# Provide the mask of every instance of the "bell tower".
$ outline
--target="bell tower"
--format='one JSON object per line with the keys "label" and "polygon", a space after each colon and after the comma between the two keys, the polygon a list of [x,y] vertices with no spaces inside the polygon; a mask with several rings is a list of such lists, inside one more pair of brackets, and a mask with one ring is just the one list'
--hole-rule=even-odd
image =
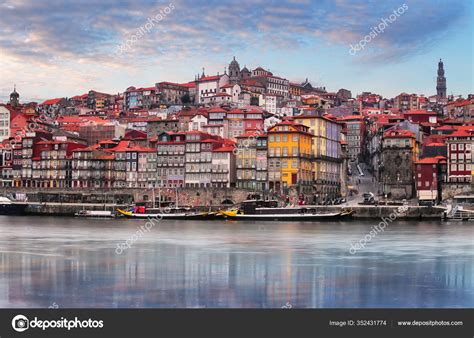
{"label": "bell tower", "polygon": [[14,85],[14,90],[10,95],[10,100],[9,102],[12,106],[17,107],[19,104],[19,99],[20,95],[17,93],[16,89],[16,85]]}
{"label": "bell tower", "polygon": [[444,65],[441,59],[440,60],[438,64],[437,79],[437,84],[436,89],[438,98],[442,99],[446,98],[446,80],[445,76]]}

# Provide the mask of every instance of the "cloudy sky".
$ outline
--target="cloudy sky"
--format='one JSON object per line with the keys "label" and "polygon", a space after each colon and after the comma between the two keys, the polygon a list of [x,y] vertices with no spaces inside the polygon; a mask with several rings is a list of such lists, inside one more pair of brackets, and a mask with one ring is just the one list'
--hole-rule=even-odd
{"label": "cloudy sky", "polygon": [[[250,69],[261,66],[291,81],[302,81],[307,77],[313,84],[324,86],[331,92],[347,87],[354,95],[363,91],[373,91],[390,98],[403,91],[431,95],[435,93],[436,67],[440,57],[444,59],[449,93],[466,95],[473,92],[473,0],[364,1],[248,0],[231,1],[215,0],[138,1],[112,0],[0,0],[0,102],[5,101],[15,84],[24,101],[82,94],[91,89],[112,93],[122,92],[129,86],[151,86],[160,81],[189,82],[205,67],[206,74],[222,72],[235,55],[241,66],[247,65]],[[350,53],[350,48],[373,31],[363,49]],[[374,35],[373,27],[380,25],[383,18],[385,23],[384,31]],[[402,14],[390,22],[390,14],[401,7]]]}

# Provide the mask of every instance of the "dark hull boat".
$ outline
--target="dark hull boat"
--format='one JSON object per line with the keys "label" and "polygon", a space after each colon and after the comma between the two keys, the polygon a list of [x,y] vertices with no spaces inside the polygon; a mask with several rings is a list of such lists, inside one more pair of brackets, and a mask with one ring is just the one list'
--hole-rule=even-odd
{"label": "dark hull boat", "polygon": [[314,207],[303,206],[293,207],[277,207],[277,201],[249,200],[241,203],[241,207],[238,209],[234,209],[226,211],[222,211],[221,214],[228,219],[236,220],[269,221],[298,221],[296,222],[307,221],[336,220],[349,217],[353,214],[351,210],[343,210],[336,212],[324,213],[320,213],[318,209]]}
{"label": "dark hull boat", "polygon": [[13,201],[6,197],[0,197],[0,215],[24,215],[27,205],[26,203],[17,202]]}

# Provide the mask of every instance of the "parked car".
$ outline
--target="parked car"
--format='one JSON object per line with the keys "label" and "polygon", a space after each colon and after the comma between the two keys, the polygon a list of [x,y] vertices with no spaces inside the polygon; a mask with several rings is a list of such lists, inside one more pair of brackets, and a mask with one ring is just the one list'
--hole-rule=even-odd
{"label": "parked car", "polygon": [[368,192],[363,194],[363,202],[366,204],[374,204],[375,202],[375,196],[372,192]]}

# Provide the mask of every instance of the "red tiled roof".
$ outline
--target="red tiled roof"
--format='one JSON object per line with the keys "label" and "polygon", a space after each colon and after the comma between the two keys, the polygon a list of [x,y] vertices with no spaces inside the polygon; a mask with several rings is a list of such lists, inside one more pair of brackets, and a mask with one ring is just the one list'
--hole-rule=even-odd
{"label": "red tiled roof", "polygon": [[465,137],[474,136],[474,129],[472,130],[459,129],[457,130],[451,134],[447,135],[448,138],[457,137]]}
{"label": "red tiled roof", "polygon": [[417,110],[409,110],[405,112],[404,111],[404,115],[437,115],[437,113],[432,111],[422,110],[424,109],[421,109]]}
{"label": "red tiled roof", "polygon": [[213,152],[233,152],[235,148],[234,146],[224,146],[213,150]]}
{"label": "red tiled roof", "polygon": [[42,105],[50,105],[57,104],[62,100],[64,99],[62,98],[56,98],[54,99],[50,99],[43,102]]}
{"label": "red tiled roof", "polygon": [[434,157],[429,157],[421,159],[417,161],[415,161],[415,164],[436,164],[441,160],[445,160],[447,159],[443,156],[436,156]]}
{"label": "red tiled roof", "polygon": [[202,77],[199,79],[197,80],[200,82],[212,81],[216,81],[220,79],[223,76],[221,75],[216,75],[214,76],[208,76]]}
{"label": "red tiled roof", "polygon": [[435,128],[434,130],[436,131],[441,130],[454,130],[456,129],[455,126],[447,125],[443,125],[443,126]]}
{"label": "red tiled roof", "polygon": [[180,84],[180,86],[188,88],[194,88],[196,87],[196,83],[194,82],[190,82],[188,83]]}
{"label": "red tiled roof", "polygon": [[338,120],[346,121],[349,120],[360,120],[364,118],[362,115],[351,115],[349,116],[339,117]]}
{"label": "red tiled roof", "polygon": [[428,143],[424,146],[426,147],[437,146],[446,146],[446,144],[445,143],[437,142],[433,142],[432,143]]}
{"label": "red tiled roof", "polygon": [[228,112],[226,110],[219,107],[216,107],[211,109],[207,112],[210,113],[224,113]]}
{"label": "red tiled roof", "polygon": [[222,140],[219,140],[208,138],[201,141],[203,143],[222,143]]}
{"label": "red tiled roof", "polygon": [[415,137],[414,133],[408,130],[396,129],[392,129],[394,130],[389,130],[384,133],[384,137],[387,138],[406,138],[408,137],[413,138]]}

